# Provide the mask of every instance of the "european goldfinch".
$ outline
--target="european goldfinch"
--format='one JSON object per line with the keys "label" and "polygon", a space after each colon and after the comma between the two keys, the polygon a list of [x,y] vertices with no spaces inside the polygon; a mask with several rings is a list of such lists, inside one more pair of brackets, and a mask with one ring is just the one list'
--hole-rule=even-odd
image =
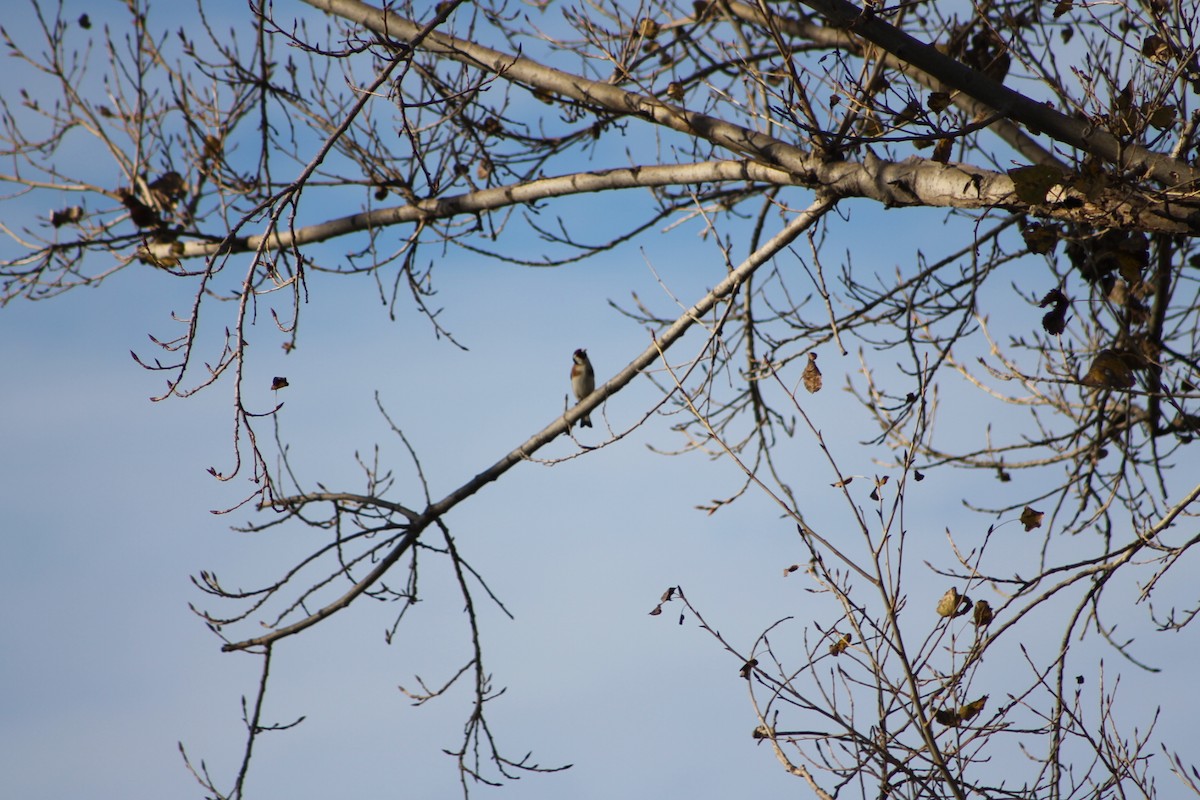
{"label": "european goldfinch", "polygon": [[[572,388],[577,401],[581,400],[591,394],[595,388],[595,380],[593,368],[584,349],[577,349],[573,355],[573,363],[570,374]],[[580,420],[581,427],[593,427],[589,415],[585,415]]]}

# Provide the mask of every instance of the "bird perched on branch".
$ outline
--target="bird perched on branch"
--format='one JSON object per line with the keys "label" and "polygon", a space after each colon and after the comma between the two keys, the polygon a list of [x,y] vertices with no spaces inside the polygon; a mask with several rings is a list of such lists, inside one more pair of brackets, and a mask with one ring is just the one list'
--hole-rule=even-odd
{"label": "bird perched on branch", "polygon": [[[584,349],[577,349],[573,355],[573,364],[570,372],[572,388],[577,401],[581,400],[592,393],[595,388],[595,380],[593,368]],[[579,420],[581,427],[593,427],[589,415],[585,415]]]}

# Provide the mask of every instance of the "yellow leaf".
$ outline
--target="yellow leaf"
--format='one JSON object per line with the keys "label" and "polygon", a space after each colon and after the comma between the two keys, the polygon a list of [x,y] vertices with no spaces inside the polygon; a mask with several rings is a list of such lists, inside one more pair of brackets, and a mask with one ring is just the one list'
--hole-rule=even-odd
{"label": "yellow leaf", "polygon": [[950,617],[954,615],[960,604],[961,598],[955,587],[951,587],[944,594],[937,604],[936,610],[939,616],[946,617]]}
{"label": "yellow leaf", "polygon": [[845,651],[852,641],[850,634],[844,634],[833,643],[829,645],[829,654],[835,657],[838,656]]}
{"label": "yellow leaf", "polygon": [[964,721],[973,718],[981,712],[986,704],[989,695],[984,695],[978,699],[959,708],[958,713],[959,717]]}

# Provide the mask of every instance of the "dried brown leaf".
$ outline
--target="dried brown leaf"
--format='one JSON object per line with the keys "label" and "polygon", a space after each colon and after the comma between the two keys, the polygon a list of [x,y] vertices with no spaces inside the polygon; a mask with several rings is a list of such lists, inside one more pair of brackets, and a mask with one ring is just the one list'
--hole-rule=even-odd
{"label": "dried brown leaf", "polygon": [[816,363],[817,355],[814,351],[808,354],[808,362],[802,374],[802,378],[805,389],[810,393],[817,393],[822,387],[823,381],[821,372]]}
{"label": "dried brown leaf", "polygon": [[993,612],[988,601],[983,600],[975,602],[973,619],[976,627],[985,627],[990,624],[993,618]]}
{"label": "dried brown leaf", "polygon": [[1142,55],[1159,64],[1167,64],[1173,55],[1172,49],[1168,42],[1157,35],[1150,35],[1143,40],[1141,51]]}
{"label": "dried brown leaf", "polygon": [[1123,389],[1131,388],[1135,382],[1132,370],[1128,361],[1118,351],[1107,349],[1097,354],[1087,372],[1081,380],[1083,384],[1100,388]]}
{"label": "dried brown leaf", "polygon": [[940,709],[935,711],[934,718],[940,724],[950,727],[957,727],[961,720],[957,712],[953,709]]}
{"label": "dried brown leaf", "polygon": [[1037,511],[1026,505],[1019,518],[1026,531],[1041,527],[1044,512]]}
{"label": "dried brown leaf", "polygon": [[927,97],[926,104],[933,112],[940,112],[946,109],[951,103],[951,99],[949,93],[943,92],[933,92]]}
{"label": "dried brown leaf", "polygon": [[944,164],[949,162],[953,147],[954,140],[950,138],[939,138],[931,156],[931,160]]}
{"label": "dried brown leaf", "polygon": [[1048,254],[1053,253],[1060,239],[1060,230],[1055,226],[1033,222],[1022,228],[1021,235],[1027,247],[1035,254]]}
{"label": "dried brown leaf", "polygon": [[1014,183],[1014,191],[1019,199],[1024,202],[1035,205],[1044,203],[1049,190],[1063,181],[1063,173],[1059,169],[1046,165],[1030,165],[1011,169],[1006,172]]}

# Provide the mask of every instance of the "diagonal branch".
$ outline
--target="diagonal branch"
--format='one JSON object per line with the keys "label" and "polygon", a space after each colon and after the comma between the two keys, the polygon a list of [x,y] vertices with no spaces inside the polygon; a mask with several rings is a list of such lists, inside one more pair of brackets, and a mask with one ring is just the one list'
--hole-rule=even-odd
{"label": "diagonal branch", "polygon": [[[862,40],[845,31],[833,27],[816,24],[810,21],[773,13],[765,7],[759,8],[740,2],[728,2],[728,9],[731,14],[752,24],[778,30],[791,36],[800,37],[824,46],[849,50],[862,54],[863,46]],[[1059,159],[1011,120],[1000,115],[995,110],[968,94],[957,92],[952,95],[951,101],[976,119],[992,119],[987,127],[1015,150],[1034,164],[1066,168]],[[899,71],[932,90],[939,91],[941,82],[936,77],[889,53],[882,55],[886,67]]]}
{"label": "diagonal branch", "polygon": [[[618,114],[643,118],[688,135],[702,138],[728,150],[748,156],[761,163],[781,167],[797,174],[808,173],[818,160],[804,149],[718,118],[692,111],[680,106],[547,66],[526,57],[503,52],[443,33],[433,31],[421,44],[421,48],[431,53],[494,73],[506,80],[532,87]],[[355,0],[302,0],[311,6],[369,29],[382,36],[404,41],[411,39],[422,29],[419,23]]]}
{"label": "diagonal branch", "polygon": [[308,628],[349,605],[373,585],[413,546],[424,530],[462,502],[555,439],[578,420],[596,408],[609,397],[622,389],[654,362],[721,301],[735,293],[752,274],[818,221],[835,204],[833,199],[820,195],[808,208],[801,212],[779,232],[743,262],[693,306],[685,311],[657,338],[620,372],[559,418],[442,499],[430,505],[407,526],[405,534],[371,571],[340,597],[303,619],[259,637],[223,645],[224,651],[241,650],[264,646]]}
{"label": "diagonal branch", "polygon": [[1088,122],[1070,117],[1011,89],[887,23],[874,14],[844,0],[802,0],[805,4],[819,13],[835,28],[845,29],[875,44],[903,62],[910,64],[949,86],[974,98],[1006,117],[1100,158],[1122,169],[1149,176],[1169,187],[1193,192],[1200,188],[1200,170],[1181,160],[1155,152],[1131,142],[1123,142],[1108,132]]}

